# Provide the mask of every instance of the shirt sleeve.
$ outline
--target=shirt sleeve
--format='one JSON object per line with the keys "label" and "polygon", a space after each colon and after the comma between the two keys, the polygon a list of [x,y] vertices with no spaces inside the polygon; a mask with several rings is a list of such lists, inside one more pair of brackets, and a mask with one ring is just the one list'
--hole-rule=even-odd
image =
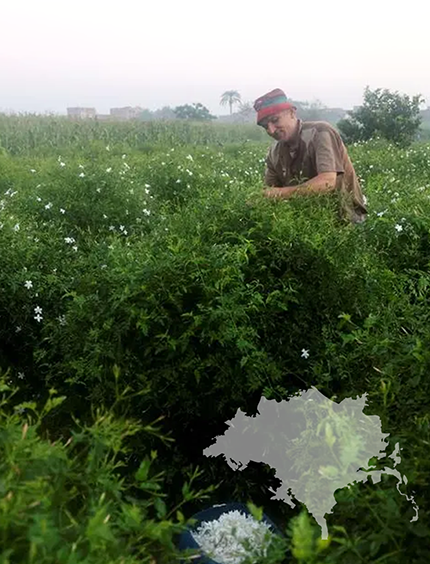
{"label": "shirt sleeve", "polygon": [[276,187],[282,186],[282,182],[278,175],[271,159],[271,151],[269,148],[266,158],[266,166],[264,178],[265,183],[267,186]]}
{"label": "shirt sleeve", "polygon": [[338,139],[334,131],[327,130],[318,132],[315,141],[316,167],[317,174],[328,172],[344,173],[345,171],[343,163],[342,144],[340,138]]}

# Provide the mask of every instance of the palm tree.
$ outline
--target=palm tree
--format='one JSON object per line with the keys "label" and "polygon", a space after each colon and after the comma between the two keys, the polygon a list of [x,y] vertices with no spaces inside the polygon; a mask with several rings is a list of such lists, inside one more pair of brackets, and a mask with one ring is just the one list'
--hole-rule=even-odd
{"label": "palm tree", "polygon": [[223,93],[221,97],[220,104],[220,105],[224,105],[229,104],[230,110],[230,116],[232,113],[232,108],[234,104],[242,102],[241,101],[241,96],[239,92],[235,90],[228,90]]}

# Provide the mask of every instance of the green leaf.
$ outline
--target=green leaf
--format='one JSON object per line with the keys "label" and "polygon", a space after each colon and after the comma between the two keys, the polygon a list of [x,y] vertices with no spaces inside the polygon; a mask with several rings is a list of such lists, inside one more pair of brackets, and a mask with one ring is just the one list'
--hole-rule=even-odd
{"label": "green leaf", "polygon": [[251,501],[247,502],[247,506],[251,514],[257,521],[261,521],[263,516],[263,507],[258,507],[253,503]]}
{"label": "green leaf", "polygon": [[421,376],[418,374],[409,381],[409,382],[412,387],[414,387],[418,386],[421,380]]}
{"label": "green leaf", "polygon": [[177,510],[176,513],[176,517],[180,524],[184,523],[185,522],[185,518],[183,514],[180,510]]}
{"label": "green leaf", "polygon": [[48,399],[43,409],[43,413],[46,414],[48,413],[63,403],[66,398],[66,396],[61,396],[57,397],[53,397]]}
{"label": "green leaf", "polygon": [[165,502],[160,498],[156,497],[154,501],[154,506],[156,510],[158,518],[162,520],[165,516],[167,512],[167,510]]}
{"label": "green leaf", "polygon": [[155,491],[159,491],[161,488],[162,487],[158,484],[151,482],[143,482],[139,484],[140,489],[144,490]]}
{"label": "green leaf", "polygon": [[151,465],[151,461],[146,456],[145,458],[141,463],[135,475],[136,479],[139,481],[145,482],[146,481],[148,477],[149,471]]}

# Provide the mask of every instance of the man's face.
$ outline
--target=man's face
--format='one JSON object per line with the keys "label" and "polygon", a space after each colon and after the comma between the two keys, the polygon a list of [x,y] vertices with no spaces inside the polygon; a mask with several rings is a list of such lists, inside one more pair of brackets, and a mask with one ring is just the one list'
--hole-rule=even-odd
{"label": "man's face", "polygon": [[289,110],[285,110],[265,119],[261,124],[270,136],[279,141],[280,140],[288,141],[293,138],[297,125],[297,118],[294,112]]}

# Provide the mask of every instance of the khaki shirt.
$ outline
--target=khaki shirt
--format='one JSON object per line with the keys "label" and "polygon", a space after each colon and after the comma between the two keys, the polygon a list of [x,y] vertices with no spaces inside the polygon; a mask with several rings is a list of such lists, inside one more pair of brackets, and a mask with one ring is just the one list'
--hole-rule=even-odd
{"label": "khaki shirt", "polygon": [[269,186],[285,187],[299,185],[321,173],[328,172],[337,172],[336,190],[340,196],[341,204],[340,214],[344,218],[354,222],[363,222],[367,213],[362,192],[354,169],[344,144],[338,132],[328,123],[322,121],[312,122],[298,120],[298,128],[295,137],[287,143],[281,140],[272,145],[269,150],[266,159],[265,183]]}

